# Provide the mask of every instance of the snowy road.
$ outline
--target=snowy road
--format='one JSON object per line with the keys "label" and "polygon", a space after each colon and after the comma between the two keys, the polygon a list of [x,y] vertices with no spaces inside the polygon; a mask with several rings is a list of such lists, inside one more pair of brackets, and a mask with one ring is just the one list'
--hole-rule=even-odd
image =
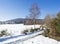
{"label": "snowy road", "polygon": [[44,31],[40,31],[38,32],[33,33],[31,34],[25,35],[19,36],[21,35],[11,37],[7,37],[7,40],[6,38],[2,38],[6,40],[1,41],[1,43],[7,44],[6,43],[10,44],[15,43],[13,44],[24,41],[33,37],[39,35],[37,34],[42,34],[43,32]]}
{"label": "snowy road", "polygon": [[6,40],[6,38],[2,38],[5,40],[0,39],[3,40],[0,42],[7,43],[13,42],[16,41],[14,42],[18,41],[22,41],[33,37],[39,34],[43,33],[43,31],[39,32],[36,32],[31,34],[19,36],[20,35],[12,37],[8,37]]}
{"label": "snowy road", "polygon": [[[42,30],[41,32],[37,32],[32,34],[22,36],[18,36],[18,37],[6,40],[2,42],[0,42],[0,43],[5,44],[60,44],[60,42],[56,41],[56,40],[46,37],[45,37],[41,35],[38,35],[44,32]],[[39,36],[36,36],[37,35]]]}

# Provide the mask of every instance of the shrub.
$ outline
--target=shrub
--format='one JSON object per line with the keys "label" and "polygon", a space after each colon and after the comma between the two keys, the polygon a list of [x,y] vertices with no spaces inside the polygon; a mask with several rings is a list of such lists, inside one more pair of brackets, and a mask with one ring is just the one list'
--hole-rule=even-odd
{"label": "shrub", "polygon": [[49,35],[49,29],[48,29],[44,30],[43,36],[44,35],[46,37],[50,36]]}
{"label": "shrub", "polygon": [[57,34],[59,34],[60,36],[60,23],[59,21],[56,25],[56,30]]}
{"label": "shrub", "polygon": [[11,34],[6,31],[8,30],[2,30],[0,33],[0,37],[5,36],[3,35],[7,36]]}
{"label": "shrub", "polygon": [[35,28],[34,31],[36,31],[41,30],[39,28]]}
{"label": "shrub", "polygon": [[34,29],[31,29],[30,32],[34,32]]}
{"label": "shrub", "polygon": [[21,32],[24,34],[27,34],[28,30],[27,29]]}
{"label": "shrub", "polygon": [[34,31],[38,31],[40,29],[38,28],[32,29],[31,27],[30,32],[28,31],[30,30],[25,29],[27,30],[22,31],[22,34],[26,34],[26,35],[31,32],[33,33]]}

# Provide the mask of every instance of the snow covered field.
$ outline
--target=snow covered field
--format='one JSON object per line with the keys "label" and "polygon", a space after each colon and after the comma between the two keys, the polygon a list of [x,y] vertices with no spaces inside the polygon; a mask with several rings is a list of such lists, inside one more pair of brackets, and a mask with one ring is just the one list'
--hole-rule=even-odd
{"label": "snow covered field", "polygon": [[[34,27],[34,25],[29,25],[17,24],[6,24],[4,25],[0,25],[0,32],[2,30],[6,30],[7,29],[9,33],[11,33],[15,35],[20,35],[22,33],[20,32],[26,29],[29,29]],[[17,44],[60,44],[60,42],[57,41],[53,39],[46,37],[45,37],[41,35],[35,37],[22,42],[18,42]],[[13,41],[20,39],[21,37],[20,36],[16,38],[15,38],[2,42],[0,42],[0,44],[4,44],[6,42],[10,42],[10,40]],[[40,27],[40,25],[36,25],[36,28]],[[30,37],[29,35],[28,37]],[[32,36],[33,36],[33,35],[32,34]],[[23,38],[24,37],[22,37],[22,38]],[[16,43],[15,42],[15,44],[16,44]]]}
{"label": "snow covered field", "polygon": [[[5,30],[9,31],[7,32],[12,34],[14,35],[18,34],[17,35],[19,34],[20,35],[23,30],[28,29],[34,28],[34,25],[30,25],[18,24],[2,24],[4,25],[0,25],[0,31]],[[40,25],[35,25],[36,28],[40,27]]]}

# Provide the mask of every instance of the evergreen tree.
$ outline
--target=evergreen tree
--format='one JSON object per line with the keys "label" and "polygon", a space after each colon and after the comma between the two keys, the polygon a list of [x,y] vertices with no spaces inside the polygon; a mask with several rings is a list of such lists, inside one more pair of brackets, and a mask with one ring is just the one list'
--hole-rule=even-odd
{"label": "evergreen tree", "polygon": [[55,25],[57,34],[59,34],[60,36],[60,11],[57,15],[56,20],[55,18],[56,22]]}

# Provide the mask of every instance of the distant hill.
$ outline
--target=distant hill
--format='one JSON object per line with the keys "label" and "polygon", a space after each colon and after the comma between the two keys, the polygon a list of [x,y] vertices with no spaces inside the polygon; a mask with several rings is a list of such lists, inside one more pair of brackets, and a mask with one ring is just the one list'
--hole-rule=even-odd
{"label": "distant hill", "polygon": [[[7,20],[7,21],[0,21],[0,24],[20,24],[21,23],[27,24],[26,22],[30,22],[32,19],[16,18],[16,19]],[[43,19],[36,19],[37,22],[43,22]],[[28,24],[29,24],[29,23]]]}

